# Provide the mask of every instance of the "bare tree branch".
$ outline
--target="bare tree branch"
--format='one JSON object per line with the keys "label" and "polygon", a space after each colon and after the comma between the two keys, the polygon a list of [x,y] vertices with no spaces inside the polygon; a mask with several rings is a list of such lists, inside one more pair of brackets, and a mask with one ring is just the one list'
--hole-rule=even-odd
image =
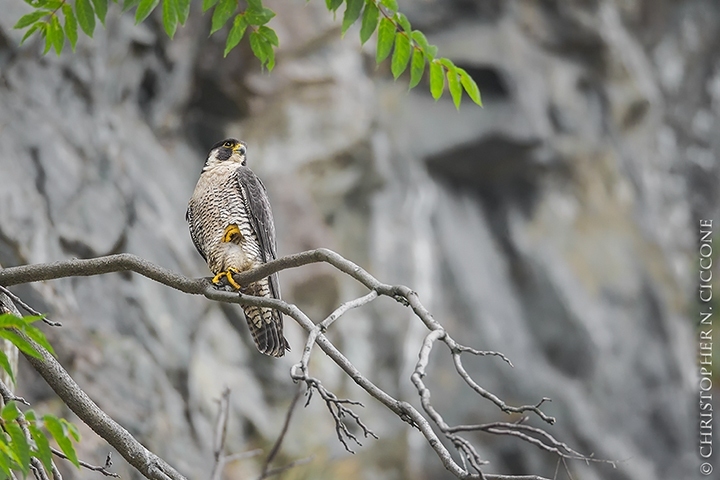
{"label": "bare tree branch", "polygon": [[[32,457],[30,461],[30,467],[34,475],[37,480],[49,480],[49,479],[44,469],[41,461],[37,457]],[[54,477],[54,480],[58,480],[57,477]]]}
{"label": "bare tree branch", "polygon": [[215,462],[210,477],[211,480],[220,480],[225,464],[225,458],[224,451],[227,432],[227,425],[229,417],[229,403],[230,389],[226,386],[222,392],[221,397],[218,401],[218,418],[216,422],[215,435],[213,445]]}
{"label": "bare tree branch", "polygon": [[309,332],[305,347],[300,362],[292,367],[291,372],[291,376],[296,380],[304,380],[307,374],[308,369],[308,365],[313,347],[316,341],[317,337],[320,333],[325,333],[330,325],[342,315],[351,309],[359,307],[366,304],[378,297],[377,291],[373,290],[364,296],[351,301],[346,302],[341,305],[326,318],[318,324]]}
{"label": "bare tree branch", "polygon": [[348,399],[339,398],[323,386],[320,381],[312,377],[306,377],[304,380],[308,387],[306,406],[310,403],[313,391],[317,391],[320,396],[326,404],[328,410],[333,418],[338,439],[348,452],[352,454],[355,453],[347,443],[346,439],[351,440],[360,447],[362,444],[356,436],[348,429],[347,425],[343,422],[343,418],[350,417],[362,431],[365,438],[371,436],[376,439],[378,438],[362,421],[359,416],[350,408],[346,405],[364,406],[361,402]]}
{"label": "bare tree branch", "polygon": [[[95,471],[109,477],[120,478],[119,474],[106,470],[112,466],[111,454],[108,452],[104,466],[98,466],[90,464],[79,459],[78,462],[82,467],[92,471]],[[57,456],[64,459],[69,460],[67,456],[61,451],[51,447],[52,453]]]}
{"label": "bare tree branch", "polygon": [[290,421],[301,394],[303,385],[299,384],[295,394],[288,408],[281,431],[276,441],[264,462],[261,474],[258,480],[262,480],[269,477],[269,465],[278,453],[289,428]]}
{"label": "bare tree branch", "polygon": [[[447,470],[459,479],[486,479],[545,480],[538,476],[508,476],[483,474],[480,469],[486,462],[480,458],[472,444],[457,433],[473,430],[494,434],[511,435],[566,458],[588,459],[567,448],[548,434],[501,422],[468,428],[449,426],[430,402],[430,391],[423,381],[432,348],[437,341],[444,343],[451,353],[456,371],[471,389],[506,413],[532,413],[550,425],[556,421],[539,409],[548,398],[544,398],[534,405],[510,406],[478,384],[467,372],[462,363],[461,354],[498,356],[512,367],[510,360],[500,352],[482,351],[458,344],[432,316],[421,303],[416,292],[407,287],[383,284],[359,266],[332,251],[322,248],[280,258],[251,271],[233,275],[235,281],[241,284],[251,283],[281,270],[319,262],[328,263],[358,281],[370,290],[366,295],[340,305],[331,315],[316,325],[297,307],[280,300],[250,296],[218,289],[206,278],[191,279],[177,274],[131,254],[121,254],[84,260],[68,260],[51,264],[14,267],[0,270],[0,285],[7,286],[30,282],[76,276],[84,276],[130,270],[185,293],[201,295],[216,301],[275,308],[294,319],[309,334],[299,363],[293,366],[291,373],[293,380],[306,382],[309,392],[315,391],[320,394],[334,418],[339,440],[349,449],[344,438],[358,440],[341,420],[343,416],[351,417],[367,436],[373,434],[347,406],[360,404],[351,400],[340,399],[323,387],[319,380],[309,376],[308,365],[315,343],[359,386],[410,425],[418,429],[436,453]],[[325,336],[325,332],[338,318],[351,309],[367,304],[381,295],[391,297],[403,305],[409,306],[429,331],[420,349],[417,363],[411,379],[417,390],[427,418],[409,403],[395,399],[366,378]],[[462,466],[458,464],[432,428],[433,423],[461,455]],[[474,471],[469,471],[465,466],[468,462]]]}

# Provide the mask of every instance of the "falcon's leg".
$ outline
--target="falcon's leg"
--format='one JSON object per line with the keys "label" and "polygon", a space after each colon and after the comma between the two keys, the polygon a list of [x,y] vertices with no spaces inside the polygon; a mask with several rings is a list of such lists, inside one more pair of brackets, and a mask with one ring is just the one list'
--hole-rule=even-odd
{"label": "falcon's leg", "polygon": [[[239,246],[243,236],[237,224],[230,224],[225,228],[222,239],[222,243],[231,243]],[[212,280],[214,284],[219,285],[221,284],[221,280],[224,276],[230,285],[238,291],[241,287],[233,278],[232,274],[241,272],[236,268],[230,266],[227,270],[219,272]]]}
{"label": "falcon's leg", "polygon": [[233,267],[229,267],[226,271],[219,272],[211,281],[216,285],[221,285],[221,280],[224,276],[230,285],[237,290],[241,290],[241,285],[237,283],[234,279],[232,275],[236,273],[241,273],[238,269]]}
{"label": "falcon's leg", "polygon": [[223,236],[222,242],[227,243],[234,243],[239,244],[242,238],[242,234],[237,224],[231,224],[226,227]]}

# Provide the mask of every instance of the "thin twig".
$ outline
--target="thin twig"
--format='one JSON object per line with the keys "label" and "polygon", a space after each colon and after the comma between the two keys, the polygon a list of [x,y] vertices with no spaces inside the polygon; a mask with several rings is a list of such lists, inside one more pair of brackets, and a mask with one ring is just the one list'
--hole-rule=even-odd
{"label": "thin twig", "polygon": [[[43,466],[41,461],[35,457],[31,457],[30,462],[30,467],[34,475],[37,480],[50,480]],[[57,477],[54,477],[54,480],[58,480]]]}
{"label": "thin twig", "polygon": [[256,449],[244,452],[227,455],[224,454],[229,416],[229,399],[231,391],[228,387],[225,387],[218,402],[218,418],[216,422],[214,442],[214,456],[215,460],[210,477],[211,480],[217,480],[222,478],[222,474],[226,465],[232,462],[256,456],[262,453],[262,449]]}
{"label": "thin twig", "polygon": [[60,327],[63,325],[59,322],[51,321],[51,320],[27,304],[11,291],[5,287],[0,285],[0,290],[13,300],[13,301],[21,306],[25,310],[32,315],[37,316],[43,317],[42,321],[47,324],[54,327]]}
{"label": "thin twig", "polygon": [[287,411],[281,431],[276,441],[264,462],[261,475],[260,475],[259,480],[269,477],[269,465],[278,453],[289,428],[290,421],[298,401],[302,392],[302,384],[298,384],[296,391],[290,404]]}
{"label": "thin twig", "polygon": [[310,456],[305,458],[296,460],[289,463],[281,467],[278,467],[270,470],[261,478],[269,478],[284,472],[297,466],[309,463],[314,459],[314,456]]}
{"label": "thin twig", "polygon": [[343,421],[346,416],[352,418],[357,426],[361,429],[365,438],[370,437],[378,439],[374,432],[367,427],[356,413],[345,405],[364,406],[361,402],[348,399],[339,398],[334,394],[325,388],[320,381],[311,377],[307,377],[304,382],[308,385],[306,406],[308,405],[312,397],[313,390],[318,392],[318,393],[325,403],[334,420],[336,432],[338,439],[349,453],[355,453],[349,446],[346,439],[350,439],[359,446],[363,445],[356,436],[351,432]]}
{"label": "thin twig", "polygon": [[227,432],[227,427],[229,416],[229,403],[230,389],[226,386],[222,392],[221,397],[218,401],[218,417],[216,423],[215,434],[213,444],[215,461],[210,476],[210,480],[220,480],[226,461],[226,457],[224,453],[225,444]]}
{"label": "thin twig", "polygon": [[525,405],[517,407],[510,406],[493,394],[477,384],[467,372],[464,367],[459,352],[452,355],[454,364],[457,372],[474,391],[483,397],[491,401],[495,404],[503,411],[507,413],[523,413],[528,411],[532,411],[545,421],[551,425],[555,423],[555,418],[547,415],[539,409],[544,402],[552,401],[547,397],[543,397],[536,405]]}
{"label": "thin twig", "polygon": [[378,297],[377,291],[373,290],[362,297],[346,302],[341,305],[314,328],[309,332],[305,347],[300,362],[292,367],[291,372],[292,378],[297,381],[306,379],[310,356],[318,335],[326,332],[329,327],[341,316],[351,309],[357,308],[366,304]]}
{"label": "thin twig", "polygon": [[[107,470],[112,464],[111,455],[109,452],[104,466],[96,466],[80,460],[77,462],[84,468],[101,473],[105,476],[117,478],[120,478],[120,475],[116,473]],[[61,451],[51,447],[51,450],[53,454],[65,460],[69,460],[67,456]]]}
{"label": "thin twig", "polygon": [[251,450],[232,454],[231,454],[224,457],[224,461],[226,465],[233,462],[250,458],[261,455],[264,452],[261,448]]}

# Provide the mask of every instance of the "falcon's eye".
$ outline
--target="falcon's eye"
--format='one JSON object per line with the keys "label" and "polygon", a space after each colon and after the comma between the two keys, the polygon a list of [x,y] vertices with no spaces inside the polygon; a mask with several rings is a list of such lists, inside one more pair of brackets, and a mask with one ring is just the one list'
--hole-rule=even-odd
{"label": "falcon's eye", "polygon": [[227,141],[225,142],[224,142],[223,146],[229,148],[231,148],[233,146],[232,142]]}

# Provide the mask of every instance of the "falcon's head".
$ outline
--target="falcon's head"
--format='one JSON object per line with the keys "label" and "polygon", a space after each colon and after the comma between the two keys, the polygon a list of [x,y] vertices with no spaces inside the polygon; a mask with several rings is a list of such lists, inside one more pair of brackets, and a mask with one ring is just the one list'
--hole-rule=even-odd
{"label": "falcon's head", "polygon": [[211,149],[205,163],[205,167],[213,166],[225,162],[232,162],[242,165],[246,165],[246,152],[247,146],[244,142],[231,138],[216,143]]}

